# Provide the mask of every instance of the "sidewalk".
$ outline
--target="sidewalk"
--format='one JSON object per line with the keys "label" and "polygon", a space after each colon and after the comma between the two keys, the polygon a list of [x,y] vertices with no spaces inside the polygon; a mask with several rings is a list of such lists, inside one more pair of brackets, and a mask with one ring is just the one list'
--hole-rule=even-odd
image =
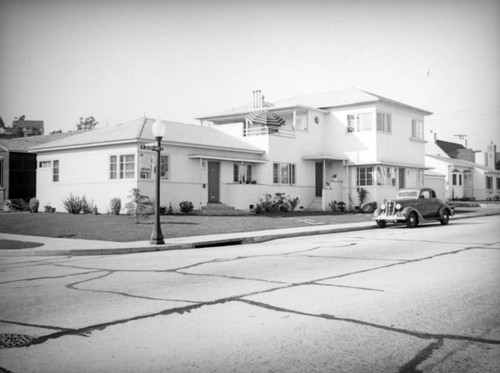
{"label": "sidewalk", "polygon": [[[36,242],[44,245],[38,247],[15,250],[0,250],[0,256],[51,256],[60,255],[67,256],[90,255],[110,255],[185,249],[200,248],[221,245],[231,245],[257,243],[276,239],[312,235],[338,233],[374,229],[376,224],[372,221],[308,226],[291,228],[262,230],[250,232],[241,232],[195,236],[165,239],[165,245],[153,245],[146,241],[124,242],[116,242],[60,238],[53,238],[36,236],[8,234],[0,233],[0,239],[16,241]],[[470,212],[456,214],[450,221],[450,225],[456,220],[495,215],[500,215],[500,208],[466,208]]]}

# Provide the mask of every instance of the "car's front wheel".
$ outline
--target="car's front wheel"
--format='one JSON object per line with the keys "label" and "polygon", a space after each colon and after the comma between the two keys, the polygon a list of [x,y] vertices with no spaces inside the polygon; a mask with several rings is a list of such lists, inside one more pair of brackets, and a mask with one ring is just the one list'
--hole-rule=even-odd
{"label": "car's front wheel", "polygon": [[442,214],[441,219],[439,220],[442,225],[447,225],[449,222],[449,213],[446,209]]}
{"label": "car's front wheel", "polygon": [[415,212],[411,212],[408,217],[406,221],[406,226],[409,228],[413,228],[417,226],[418,222],[418,218]]}
{"label": "car's front wheel", "polygon": [[376,224],[378,228],[385,228],[386,226],[386,221],[380,220],[375,222],[377,223]]}

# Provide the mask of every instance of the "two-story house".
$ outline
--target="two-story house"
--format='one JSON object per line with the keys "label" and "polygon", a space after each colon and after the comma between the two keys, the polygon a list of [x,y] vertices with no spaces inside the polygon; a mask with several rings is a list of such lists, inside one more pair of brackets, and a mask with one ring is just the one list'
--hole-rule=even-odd
{"label": "two-story house", "polygon": [[430,112],[380,96],[356,89],[348,89],[293,97],[272,103],[266,102],[259,91],[254,91],[253,103],[216,114],[198,118],[203,124],[208,123],[238,139],[263,150],[267,156],[268,162],[256,165],[252,169],[253,177],[258,180],[256,188],[236,191],[224,197],[229,203],[245,207],[253,202],[263,193],[285,193],[300,198],[302,207],[317,206],[326,209],[332,200],[341,201],[352,207],[359,204],[358,192],[361,187],[368,191],[366,201],[381,201],[393,197],[397,189],[409,186],[422,186],[424,182],[425,159],[424,118]]}

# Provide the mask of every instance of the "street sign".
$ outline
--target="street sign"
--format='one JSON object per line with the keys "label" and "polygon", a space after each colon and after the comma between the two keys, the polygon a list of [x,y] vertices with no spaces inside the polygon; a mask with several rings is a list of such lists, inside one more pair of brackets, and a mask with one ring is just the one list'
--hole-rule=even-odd
{"label": "street sign", "polygon": [[[157,151],[158,149],[158,147],[157,146],[147,145],[140,145],[140,149],[147,150]],[[163,151],[164,149],[163,147],[159,147],[160,151]]]}

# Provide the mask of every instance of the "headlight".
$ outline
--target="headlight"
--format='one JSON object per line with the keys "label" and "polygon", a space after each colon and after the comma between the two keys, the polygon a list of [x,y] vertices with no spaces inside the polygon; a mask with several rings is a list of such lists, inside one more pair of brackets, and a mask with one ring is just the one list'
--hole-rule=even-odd
{"label": "headlight", "polygon": [[395,210],[400,210],[402,208],[401,204],[397,203],[395,207],[397,209]]}
{"label": "headlight", "polygon": [[386,205],[385,204],[381,204],[380,208],[381,210],[385,210],[386,209]]}

